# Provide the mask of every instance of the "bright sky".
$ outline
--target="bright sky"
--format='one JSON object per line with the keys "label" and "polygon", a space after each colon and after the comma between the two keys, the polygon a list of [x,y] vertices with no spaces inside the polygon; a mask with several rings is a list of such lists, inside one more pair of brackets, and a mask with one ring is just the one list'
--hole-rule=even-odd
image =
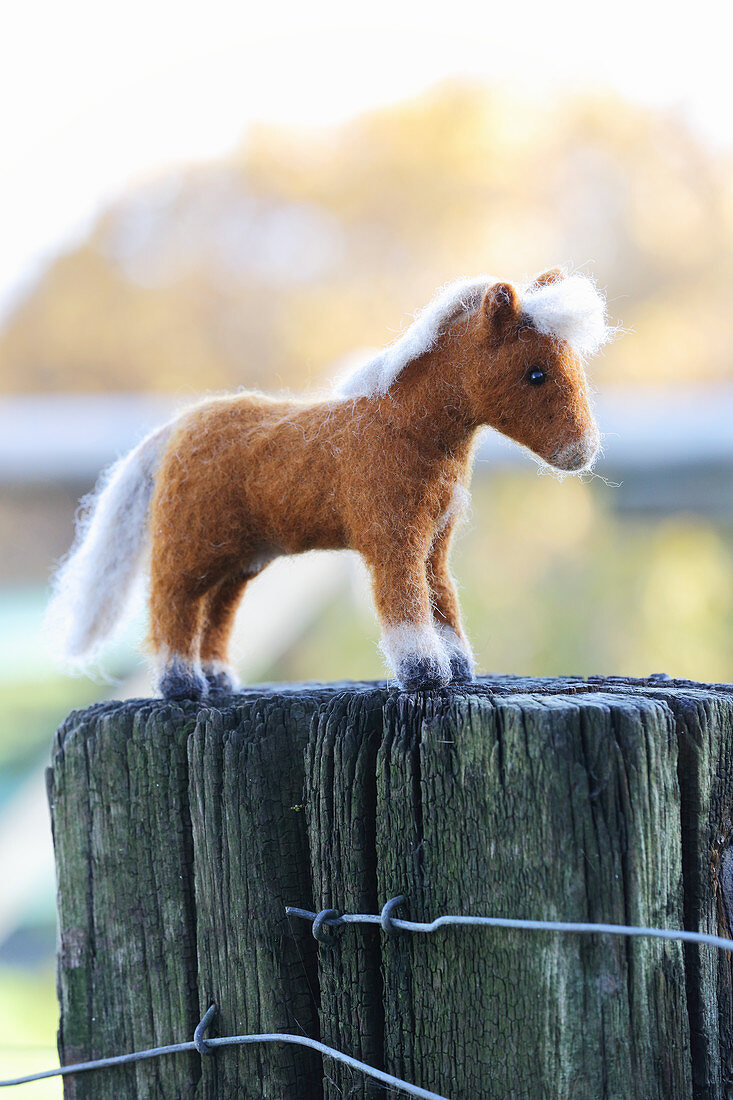
{"label": "bright sky", "polygon": [[83,0],[27,0],[4,6],[0,35],[0,147],[3,153],[0,214],[0,316],[43,261],[82,232],[102,206],[129,185],[174,163],[210,157],[230,151],[254,120],[321,126],[419,91],[453,74],[505,81],[545,95],[560,88],[611,87],[636,100],[679,109],[710,142],[733,147],[729,84],[729,44],[719,25],[723,4],[700,0],[694,8],[628,0],[602,5],[580,0],[527,0],[522,4],[481,2],[444,5],[375,0],[366,5],[342,0],[316,0],[308,4],[284,0],[268,4],[230,0],[125,0],[125,4]]}

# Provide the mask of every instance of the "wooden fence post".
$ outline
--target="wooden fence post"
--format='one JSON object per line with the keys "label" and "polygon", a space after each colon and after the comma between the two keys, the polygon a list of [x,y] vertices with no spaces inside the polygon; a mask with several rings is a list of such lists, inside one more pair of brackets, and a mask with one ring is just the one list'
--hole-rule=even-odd
{"label": "wooden fence post", "polygon": [[[66,1063],[188,1040],[209,1002],[220,1006],[213,1035],[279,1031],[307,1035],[452,1100],[595,1097],[647,1100],[689,1097],[724,1100],[733,1076],[733,1005],[730,957],[717,949],[654,940],[468,928],[389,936],[374,926],[342,926],[330,945],[317,945],[308,922],[285,916],[285,906],[375,913],[389,896],[406,895],[404,914],[422,921],[447,913],[649,925],[729,934],[733,902],[733,687],[657,681],[487,678],[461,692],[402,695],[381,685],[317,685],[220,697],[203,707],[151,700],[103,704],[72,715],[57,733],[49,781],[59,886],[60,1055]],[[66,1078],[66,1097],[308,1100],[386,1096],[381,1086],[310,1050],[279,1045],[219,1048],[211,1057],[181,1054]]]}

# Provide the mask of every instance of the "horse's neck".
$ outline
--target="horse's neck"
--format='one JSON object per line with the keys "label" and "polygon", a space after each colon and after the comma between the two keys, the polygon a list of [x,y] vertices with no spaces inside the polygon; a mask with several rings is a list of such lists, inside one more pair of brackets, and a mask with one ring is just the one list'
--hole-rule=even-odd
{"label": "horse's neck", "polygon": [[385,396],[380,399],[380,414],[406,437],[410,437],[421,451],[450,455],[469,451],[477,426],[473,421],[460,376],[460,366],[455,353],[449,346],[439,345],[406,367]]}

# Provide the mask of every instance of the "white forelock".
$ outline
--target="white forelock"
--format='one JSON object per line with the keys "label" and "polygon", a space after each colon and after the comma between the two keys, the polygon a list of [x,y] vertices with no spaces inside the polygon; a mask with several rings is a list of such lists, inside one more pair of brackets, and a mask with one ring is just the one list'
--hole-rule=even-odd
{"label": "white forelock", "polygon": [[[472,278],[465,278],[445,285],[425,308],[419,311],[411,325],[395,340],[374,358],[336,381],[335,393],[346,399],[385,394],[405,367],[411,362],[431,349],[448,324],[463,313],[471,313],[478,307],[487,289],[498,281],[493,277],[482,275]],[[613,336],[613,330],[607,325],[605,299],[592,280],[585,276],[575,274],[544,286],[531,283],[517,289],[522,311],[537,331],[567,341],[580,356],[591,355]]]}
{"label": "white forelock", "polygon": [[528,316],[537,331],[567,341],[576,353],[584,357],[594,354],[601,346],[612,338],[613,331],[607,323],[605,299],[591,278],[574,273],[558,281],[540,287],[533,283],[519,291],[523,314]]}

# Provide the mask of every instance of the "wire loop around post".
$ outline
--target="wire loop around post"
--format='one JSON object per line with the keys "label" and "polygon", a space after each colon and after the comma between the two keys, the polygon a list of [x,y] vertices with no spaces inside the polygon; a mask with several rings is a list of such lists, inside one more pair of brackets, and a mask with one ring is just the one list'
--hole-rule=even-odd
{"label": "wire loop around post", "polygon": [[218,1006],[214,1003],[212,1003],[198,1024],[194,1032],[193,1041],[198,1052],[202,1056],[214,1054],[214,1048],[209,1045],[204,1036],[206,1031],[218,1012]]}
{"label": "wire loop around post", "polygon": [[325,909],[318,913],[313,921],[312,930],[312,934],[319,943],[331,945],[335,942],[335,931],[333,928],[328,932],[324,923],[340,916],[339,911],[334,909]]}
{"label": "wire loop around post", "polygon": [[393,911],[403,905],[407,900],[405,896],[396,896],[385,903],[381,911],[380,918],[380,923],[383,930],[387,935],[397,935],[401,930],[395,927],[392,921],[392,917]]}

